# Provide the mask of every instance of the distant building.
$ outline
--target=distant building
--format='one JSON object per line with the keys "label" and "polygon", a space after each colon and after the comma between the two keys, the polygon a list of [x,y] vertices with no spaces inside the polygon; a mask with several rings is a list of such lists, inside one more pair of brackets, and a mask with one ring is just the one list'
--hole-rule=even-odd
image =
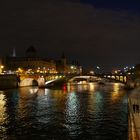
{"label": "distant building", "polygon": [[[74,61],[72,63],[68,63],[68,62],[64,54],[63,52],[62,55],[59,61],[58,59],[56,62],[56,69],[58,73],[63,74],[78,74],[82,73],[82,67],[77,64],[79,63],[73,63]],[[75,62],[77,62],[76,60]]]}
{"label": "distant building", "polygon": [[135,76],[138,78],[140,78],[140,64],[138,64],[135,66],[135,70],[134,73],[135,71]]}
{"label": "distant building", "polygon": [[56,73],[56,64],[53,60],[49,60],[44,58],[38,57],[36,49],[32,46],[31,46],[26,50],[25,54],[27,55],[24,57],[15,57],[17,56],[7,57],[6,60],[6,64],[7,70],[16,71],[20,70],[23,71],[30,72],[28,73],[32,72],[49,73]]}
{"label": "distant building", "polygon": [[26,73],[48,73],[57,74],[55,73],[62,74],[80,74],[82,71],[82,67],[78,65],[78,62],[76,61],[72,61],[72,63],[68,63],[68,61],[63,52],[61,58],[59,60],[55,60],[43,58],[38,56],[37,51],[33,46],[29,46],[25,52],[25,57],[17,57],[16,55],[16,51],[14,47],[13,51],[12,56],[10,56],[6,57],[5,62],[5,69],[11,72]]}

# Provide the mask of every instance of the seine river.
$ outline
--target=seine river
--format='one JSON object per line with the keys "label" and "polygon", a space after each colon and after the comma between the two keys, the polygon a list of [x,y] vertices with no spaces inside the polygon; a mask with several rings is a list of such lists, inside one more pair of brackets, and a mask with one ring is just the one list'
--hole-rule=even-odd
{"label": "seine river", "polygon": [[91,83],[87,85],[76,85],[70,86],[70,85],[62,87],[62,89],[39,89],[36,87],[27,87],[23,88],[0,91],[0,139],[5,140],[17,140],[30,139],[63,140],[69,140],[73,139],[82,140],[127,140],[128,130],[128,124],[127,97],[127,92],[123,88],[122,84],[115,83],[104,85],[99,85]]}

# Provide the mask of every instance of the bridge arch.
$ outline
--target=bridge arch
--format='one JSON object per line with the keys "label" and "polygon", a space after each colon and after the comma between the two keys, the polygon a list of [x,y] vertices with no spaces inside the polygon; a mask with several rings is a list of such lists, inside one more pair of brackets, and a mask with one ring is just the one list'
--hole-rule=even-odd
{"label": "bridge arch", "polygon": [[45,78],[43,77],[39,77],[38,79],[30,78],[24,78],[24,79],[20,81],[19,85],[20,87],[27,86],[37,86],[41,87],[45,86]]}
{"label": "bridge arch", "polygon": [[94,76],[76,76],[72,78],[68,81],[70,82],[74,82],[85,81],[87,82],[94,81],[98,78]]}
{"label": "bridge arch", "polygon": [[27,86],[38,86],[38,81],[32,78],[26,78],[22,80],[21,80],[19,84],[20,87]]}

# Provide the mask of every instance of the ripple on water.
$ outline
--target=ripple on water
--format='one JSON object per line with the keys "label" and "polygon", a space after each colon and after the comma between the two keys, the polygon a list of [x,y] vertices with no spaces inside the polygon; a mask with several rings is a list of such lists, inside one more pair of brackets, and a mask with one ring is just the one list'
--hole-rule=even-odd
{"label": "ripple on water", "polygon": [[116,86],[112,85],[105,87],[98,87],[98,85],[94,88],[92,86],[92,91],[87,90],[80,88],[80,91],[76,91],[79,89],[74,87],[74,90],[67,91],[59,90],[39,89],[37,93],[29,94],[30,87],[25,88],[18,90],[11,90],[2,93],[3,95],[0,99],[4,105],[2,109],[4,118],[0,117],[4,120],[0,124],[0,138],[19,139],[66,139],[101,140],[127,140],[127,105],[126,100],[125,91],[119,90],[119,85]]}

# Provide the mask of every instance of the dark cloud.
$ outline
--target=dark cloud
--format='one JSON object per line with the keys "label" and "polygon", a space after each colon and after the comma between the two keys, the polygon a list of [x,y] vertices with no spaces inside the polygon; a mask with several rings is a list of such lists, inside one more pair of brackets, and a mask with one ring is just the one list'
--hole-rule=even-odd
{"label": "dark cloud", "polygon": [[130,11],[137,12],[135,11],[140,11],[140,1],[138,0],[81,0],[81,2],[91,4],[99,8],[103,7],[102,8],[118,9],[121,10],[119,9],[124,9]]}
{"label": "dark cloud", "polygon": [[47,57],[58,58],[64,50],[69,59],[79,59],[82,65],[86,66],[90,66],[101,65],[104,67],[110,68],[114,66],[131,65],[139,62],[140,58],[139,59],[140,43],[139,39],[140,33],[140,19],[139,15],[126,11],[118,11],[107,9],[99,8],[95,8],[95,6],[78,2],[62,1],[58,2],[54,1],[44,1],[46,0],[40,2],[36,1],[24,1],[19,3],[18,1],[14,2],[4,3],[0,8],[0,50],[1,54],[9,54],[13,47],[16,47],[19,56],[24,54],[26,48],[30,45],[34,45],[38,50],[40,55]]}

